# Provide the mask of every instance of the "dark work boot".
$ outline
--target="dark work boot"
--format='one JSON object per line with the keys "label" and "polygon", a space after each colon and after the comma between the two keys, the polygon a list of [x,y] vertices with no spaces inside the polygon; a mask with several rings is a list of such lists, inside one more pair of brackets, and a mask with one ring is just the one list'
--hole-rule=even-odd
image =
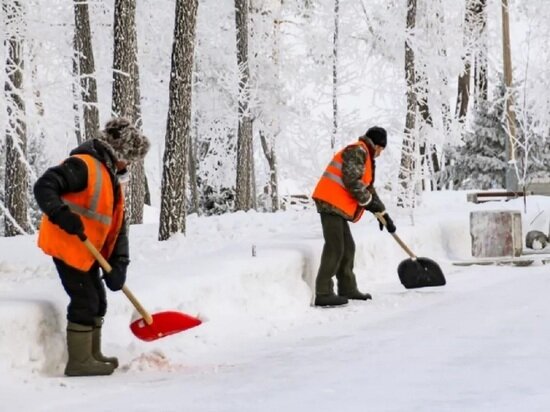
{"label": "dark work boot", "polygon": [[330,307],[338,306],[347,304],[348,303],[348,299],[344,297],[335,295],[334,294],[330,294],[328,295],[316,295],[315,302],[314,301],[315,306]]}
{"label": "dark work boot", "polygon": [[348,298],[346,299],[357,300],[372,300],[372,296],[368,293],[363,293],[356,289],[355,291],[349,292],[344,293],[339,291],[338,294],[340,296]]}
{"label": "dark work boot", "polygon": [[70,376],[85,376],[108,375],[112,374],[114,370],[114,366],[110,363],[101,362],[96,360],[92,355],[92,339],[93,327],[69,322],[67,328],[67,332],[68,362],[65,369],[65,375]]}
{"label": "dark work boot", "polygon": [[103,323],[103,317],[94,317],[95,324],[92,335],[92,354],[95,360],[109,363],[113,364],[115,370],[119,364],[117,357],[107,357],[102,354],[101,349],[101,331]]}

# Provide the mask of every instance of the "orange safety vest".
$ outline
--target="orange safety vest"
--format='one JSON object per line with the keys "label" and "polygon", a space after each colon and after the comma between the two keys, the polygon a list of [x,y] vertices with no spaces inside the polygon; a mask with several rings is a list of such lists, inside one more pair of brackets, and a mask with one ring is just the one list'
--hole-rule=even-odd
{"label": "orange safety vest", "polygon": [[[79,192],[66,193],[61,196],[64,203],[69,206],[70,210],[81,217],[84,227],[85,234],[90,241],[105,258],[109,258],[114,248],[115,243],[123,223],[124,207],[124,200],[122,190],[120,186],[118,200],[115,205],[113,183],[106,167],[97,159],[90,155],[74,155],[85,162],[88,172],[88,183],[87,188]],[[70,235],[54,223],[44,214],[41,222],[38,239],[38,245],[46,254],[62,260],[66,264],[82,271],[88,271],[96,260],[76,235]]]}
{"label": "orange safety vest", "polygon": [[318,183],[312,195],[313,199],[321,200],[333,206],[342,212],[355,222],[359,220],[364,212],[363,207],[358,211],[359,203],[346,188],[343,181],[342,162],[342,154],[347,147],[354,146],[358,146],[365,151],[367,157],[362,178],[363,183],[368,186],[372,183],[373,175],[373,168],[372,159],[370,155],[366,144],[362,141],[358,141],[337,152],[325,170]]}

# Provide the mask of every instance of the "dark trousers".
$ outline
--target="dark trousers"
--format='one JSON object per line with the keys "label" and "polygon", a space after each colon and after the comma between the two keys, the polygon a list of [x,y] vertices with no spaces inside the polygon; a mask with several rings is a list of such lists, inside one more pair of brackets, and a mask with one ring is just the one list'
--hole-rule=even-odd
{"label": "dark trousers", "polygon": [[70,299],[67,309],[67,321],[90,326],[95,326],[94,317],[104,317],[107,308],[107,304],[105,287],[101,278],[98,263],[94,264],[89,271],[84,272],[69,266],[59,259],[54,258],[54,262],[63,286]]}
{"label": "dark trousers", "polygon": [[347,220],[340,216],[334,214],[320,213],[321,221],[325,243],[323,248],[320,265],[316,280],[316,295],[328,295],[334,293],[332,277],[336,276],[339,292],[344,294],[357,290],[356,278],[353,272],[355,249],[355,244]]}

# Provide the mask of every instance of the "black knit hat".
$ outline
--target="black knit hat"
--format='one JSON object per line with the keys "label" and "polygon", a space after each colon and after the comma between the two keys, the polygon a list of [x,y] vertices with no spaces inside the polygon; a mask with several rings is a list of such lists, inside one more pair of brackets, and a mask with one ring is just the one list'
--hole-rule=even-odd
{"label": "black knit hat", "polygon": [[147,153],[150,147],[150,142],[137,128],[133,126],[129,120],[123,117],[110,119],[106,124],[104,129],[97,138],[103,141],[112,152],[116,159],[131,162],[137,161],[143,159]]}
{"label": "black knit hat", "polygon": [[385,129],[381,127],[375,126],[370,128],[369,128],[365,134],[365,136],[369,138],[374,144],[382,147],[385,148],[387,144],[387,133]]}

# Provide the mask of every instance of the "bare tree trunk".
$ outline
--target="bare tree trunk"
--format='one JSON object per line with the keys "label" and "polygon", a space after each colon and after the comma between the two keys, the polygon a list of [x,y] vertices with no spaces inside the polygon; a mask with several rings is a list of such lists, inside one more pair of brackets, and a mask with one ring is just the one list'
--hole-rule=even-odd
{"label": "bare tree trunk", "polygon": [[464,68],[459,76],[458,83],[458,88],[457,103],[456,112],[457,118],[461,121],[465,120],[468,108],[470,91],[470,87],[471,65],[469,61],[464,61]]}
{"label": "bare tree trunk", "polygon": [[[196,140],[197,132],[191,134],[189,148],[188,168],[189,180],[190,201],[191,205],[189,209],[193,213],[200,213],[199,200],[199,195],[197,181],[197,161],[196,144]],[[196,126],[195,129],[196,132]]]}
{"label": "bare tree trunk", "polygon": [[113,78],[112,99],[112,112],[114,116],[123,116],[135,121],[135,110],[134,93],[135,93],[133,81],[135,58],[133,55],[135,50],[133,43],[135,36],[133,32],[135,29],[135,0],[115,0],[114,23]]}
{"label": "bare tree trunk", "polygon": [[[136,5],[136,0],[115,0],[114,26],[113,85],[112,112],[114,116],[123,116],[131,119],[136,127],[141,128],[142,123],[140,102],[141,98],[139,80],[137,33],[135,21]],[[126,189],[126,210],[129,224],[138,224],[143,222],[143,215],[145,192],[145,179],[144,162],[140,161],[131,165],[131,180]]]}
{"label": "bare tree trunk", "polygon": [[[258,133],[260,140],[263,153],[267,161],[269,169],[269,180],[266,187],[267,193],[270,198],[271,211],[274,212],[280,209],[280,204],[278,182],[277,158],[275,148],[277,139],[281,132],[279,115],[277,110],[273,110],[266,122],[269,124],[264,128],[260,125]],[[283,4],[283,0],[279,0],[278,5],[273,7],[268,13],[273,12],[274,14],[272,28],[272,48],[271,59],[275,68],[274,85],[280,85],[280,40],[281,12]],[[274,93],[274,104],[279,107],[283,105],[279,91],[279,87],[276,87]],[[256,13],[264,13],[262,10],[256,9]]]}
{"label": "bare tree trunk", "polygon": [[7,108],[8,122],[6,132],[6,149],[4,231],[5,236],[14,236],[30,232],[30,226],[28,216],[28,173],[26,156],[27,146],[27,141],[25,117],[25,104],[23,98],[23,72],[24,68],[23,53],[23,40],[19,32],[24,26],[24,13],[21,3],[16,0],[4,0],[2,5],[7,21],[8,38],[5,43],[7,51],[6,68],[5,97],[7,101]]}
{"label": "bare tree trunk", "polygon": [[[278,179],[278,169],[276,152],[275,147],[278,138],[281,132],[281,128],[279,115],[278,113],[274,119],[276,123],[276,132],[272,138],[271,145],[263,147],[269,167],[270,174],[269,179],[269,184],[271,200],[271,209],[273,213],[281,208],[280,202]],[[280,58],[280,36],[282,17],[281,15],[284,2],[284,0],[280,0],[280,4],[278,8],[278,14],[274,20],[273,29],[273,61],[277,68],[276,75],[276,84],[280,84],[280,69],[281,65]],[[280,93],[279,91],[277,94],[277,103],[282,106],[283,104]]]}
{"label": "bare tree trunk", "polygon": [[462,56],[463,70],[460,74],[458,80],[458,89],[456,111],[456,116],[459,121],[464,122],[467,114],[470,96],[471,71],[472,67],[472,57],[471,52],[472,44],[475,38],[476,22],[476,16],[475,9],[477,0],[466,0],[464,21],[463,36],[464,55]]}
{"label": "bare tree trunk", "polygon": [[[450,129],[451,123],[453,116],[450,105],[446,98],[442,98],[443,102],[441,106],[441,115],[442,117],[445,136],[443,140],[441,159],[439,157],[435,147],[432,148],[432,163],[434,168],[433,172],[436,177],[435,182],[436,190],[441,190],[448,186],[449,184],[441,172],[443,169],[450,168],[449,156],[446,156],[446,141],[448,133]],[[438,4],[438,8],[435,14],[437,21],[439,31],[446,27],[444,7],[445,0],[439,0]],[[440,73],[444,86],[445,90],[450,82],[445,72]],[[438,55],[446,57],[447,55],[447,51],[445,47],[443,47],[439,50]]]}
{"label": "bare tree trunk", "polygon": [[253,121],[250,112],[250,77],[248,55],[248,0],[235,0],[236,22],[237,60],[239,72],[238,97],[238,130],[237,153],[236,199],[235,204],[236,210],[247,210],[256,208],[256,200],[254,170],[253,143]]}
{"label": "bare tree trunk", "polygon": [[[417,92],[417,109],[422,119],[422,125],[419,127],[420,139],[419,149],[420,153],[420,170],[427,175],[430,175],[430,163],[432,159],[431,155],[432,153],[432,144],[427,151],[427,143],[424,136],[425,132],[423,126],[427,126],[431,127],[433,123],[428,102],[428,89],[429,79],[425,73],[417,74],[416,86]],[[424,175],[422,181],[422,190],[426,190]]]}
{"label": "bare tree trunk", "polygon": [[331,137],[331,149],[334,151],[335,148],[336,138],[338,131],[338,98],[337,94],[338,78],[338,49],[339,27],[339,0],[335,0],[334,5],[334,22],[333,45],[333,61],[332,84],[333,117],[333,127]]}
{"label": "bare tree trunk", "polygon": [[479,44],[476,50],[474,64],[475,62],[474,77],[474,93],[476,104],[477,106],[479,104],[478,100],[487,101],[488,97],[488,57],[487,30],[486,26],[487,20],[486,0],[477,0],[473,10],[475,15],[476,27],[476,33]]}
{"label": "bare tree trunk", "polygon": [[280,206],[278,191],[278,186],[277,163],[276,156],[273,144],[270,146],[268,143],[267,138],[264,132],[260,130],[259,134],[263,151],[269,166],[270,173],[269,188],[269,192],[271,197],[271,201],[272,211],[276,211],[279,210]]}
{"label": "bare tree trunk", "polygon": [[506,150],[508,163],[506,173],[506,189],[510,191],[518,191],[518,174],[516,168],[516,118],[514,106],[512,86],[512,65],[510,39],[509,16],[508,0],[502,0],[501,6],[502,14],[503,51],[503,65],[504,77],[506,88],[506,126],[508,138],[506,141]]}
{"label": "bare tree trunk", "polygon": [[[417,98],[415,86],[416,79],[415,62],[414,52],[410,46],[408,38],[405,43],[405,76],[407,87],[407,109],[404,134],[404,138],[402,148],[399,176],[400,192],[399,192],[397,205],[401,207],[410,206],[414,206],[414,187],[410,186],[415,184],[413,180],[415,165],[414,155],[415,153],[415,144],[417,104]],[[416,0],[407,0],[407,33],[413,33],[416,23]]]}
{"label": "bare tree trunk", "polygon": [[86,139],[94,138],[99,128],[99,113],[97,105],[97,88],[95,76],[95,65],[92,44],[89,16],[88,3],[81,0],[74,0],[75,22],[75,40],[76,52],[79,64],[79,69],[81,92],[83,104],[84,130],[84,134]]}
{"label": "bare tree trunk", "polygon": [[187,165],[191,124],[192,84],[192,73],[194,58],[195,35],[198,0],[176,0],[175,26],[169,89],[169,105],[165,149],[163,161],[163,170],[161,194],[161,207],[159,231],[159,240],[166,240],[173,234],[181,232],[185,233],[185,177]]}
{"label": "bare tree trunk", "polygon": [[77,35],[75,30],[73,38],[73,46],[74,50],[72,62],[72,67],[73,79],[72,83],[73,105],[74,121],[75,135],[78,146],[83,142],[82,132],[83,128],[82,121],[82,98],[80,92],[80,77],[79,58],[79,54],[77,51]]}
{"label": "bare tree trunk", "polygon": [[[147,180],[145,172],[144,160],[140,160],[131,166],[130,183],[127,190],[131,192],[131,197],[132,201],[130,205],[131,209],[131,218],[130,223],[135,224],[143,223],[144,206],[148,189]],[[141,107],[141,101],[140,80],[138,54],[138,48],[137,29],[134,20],[134,27],[132,31],[133,59],[133,74],[134,106],[134,124],[141,130],[143,126]]]}
{"label": "bare tree trunk", "polygon": [[[436,146],[427,142],[425,138],[423,138],[419,148],[420,154],[421,167],[430,179],[430,190],[437,189],[439,190],[437,182],[436,175],[440,170],[439,160]],[[418,103],[418,112],[421,116],[424,124],[430,127],[433,125],[433,120],[428,101],[429,80],[424,73],[421,80],[419,77],[416,84],[426,84],[420,88]],[[422,189],[425,190],[425,180],[422,178]]]}
{"label": "bare tree trunk", "polygon": [[[188,177],[190,200],[191,205],[188,209],[190,213],[194,213],[201,214],[199,187],[198,172],[200,169],[200,160],[198,159],[199,135],[199,127],[201,116],[201,111],[196,109],[192,115],[192,131],[190,134],[188,165]],[[193,69],[194,73],[198,73],[200,69],[198,60],[194,60],[194,67]]]}

